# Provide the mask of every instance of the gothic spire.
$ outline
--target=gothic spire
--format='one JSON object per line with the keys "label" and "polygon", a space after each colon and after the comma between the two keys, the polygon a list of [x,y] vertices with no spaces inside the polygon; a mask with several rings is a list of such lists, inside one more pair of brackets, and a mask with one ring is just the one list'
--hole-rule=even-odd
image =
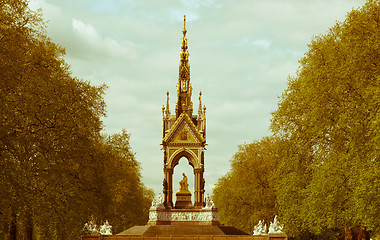
{"label": "gothic spire", "polygon": [[192,116],[193,106],[191,99],[192,89],[190,81],[190,65],[188,59],[189,55],[188,50],[186,34],[187,33],[186,26],[186,14],[184,17],[184,27],[182,31],[183,35],[181,42],[182,42],[181,47],[180,58],[179,73],[179,77],[177,87],[177,92],[178,98],[176,106],[176,117],[178,118],[181,113],[186,112],[190,117]]}
{"label": "gothic spire", "polygon": [[179,78],[189,78],[190,71],[189,67],[190,68],[189,64],[188,59],[189,54],[187,48],[188,50],[186,34],[187,33],[186,26],[186,15],[184,15],[184,27],[182,31],[183,33],[181,50],[180,55]]}

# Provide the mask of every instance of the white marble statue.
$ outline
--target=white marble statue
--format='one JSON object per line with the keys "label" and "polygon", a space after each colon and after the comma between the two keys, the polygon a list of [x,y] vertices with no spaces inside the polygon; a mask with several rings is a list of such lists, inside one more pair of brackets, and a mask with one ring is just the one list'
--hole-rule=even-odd
{"label": "white marble statue", "polygon": [[273,222],[270,225],[268,233],[283,233],[282,228],[282,227],[277,219],[277,215],[276,215]]}
{"label": "white marble statue", "polygon": [[267,233],[267,227],[263,220],[260,220],[256,226],[254,226],[254,231],[253,235],[266,235]]}
{"label": "white marble statue", "polygon": [[106,222],[102,225],[100,226],[99,231],[101,235],[112,235],[112,227],[108,222],[108,220],[106,220]]}
{"label": "white marble statue", "polygon": [[214,202],[212,200],[209,194],[207,194],[207,196],[205,198],[205,205],[207,205],[203,208],[207,209],[210,209],[215,208]]}
{"label": "white marble statue", "polygon": [[92,220],[90,221],[84,225],[84,229],[83,229],[86,233],[95,234],[108,235],[112,235],[112,227],[108,222],[108,220],[102,225],[99,227],[98,228],[97,224]]}
{"label": "white marble statue", "polygon": [[158,206],[163,205],[164,200],[162,195],[163,194],[159,193],[157,198],[157,202]]}
{"label": "white marble statue", "polygon": [[164,208],[163,197],[161,193],[159,193],[156,198],[153,199],[152,202],[151,208],[156,208],[156,209],[160,208]]}
{"label": "white marble statue", "polygon": [[99,233],[99,231],[97,225],[93,222],[95,221],[91,220],[89,222],[85,224],[83,230],[88,233],[93,234]]}
{"label": "white marble statue", "polygon": [[156,198],[153,198],[151,205],[151,208],[155,208],[157,204],[156,202]]}

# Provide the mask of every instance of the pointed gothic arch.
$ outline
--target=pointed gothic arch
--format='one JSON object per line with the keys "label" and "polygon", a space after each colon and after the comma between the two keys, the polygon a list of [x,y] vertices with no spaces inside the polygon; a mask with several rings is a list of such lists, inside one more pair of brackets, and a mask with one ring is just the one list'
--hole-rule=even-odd
{"label": "pointed gothic arch", "polygon": [[201,167],[198,161],[198,157],[190,150],[184,147],[181,148],[176,150],[170,157],[168,163],[169,166],[174,170],[175,167],[178,163],[181,158],[184,157],[188,160],[189,164],[190,165],[194,168],[193,169]]}
{"label": "pointed gothic arch", "polygon": [[203,153],[201,158],[195,154],[194,152],[187,148],[181,147],[175,151],[171,154],[168,161],[164,167],[164,184],[163,182],[164,202],[165,206],[168,207],[173,208],[174,206],[172,198],[173,198],[173,179],[174,169],[178,164],[183,157],[187,159],[189,164],[193,167],[194,177],[194,207],[204,207],[204,181],[203,177],[204,169],[203,164],[201,164],[201,159],[203,157]]}

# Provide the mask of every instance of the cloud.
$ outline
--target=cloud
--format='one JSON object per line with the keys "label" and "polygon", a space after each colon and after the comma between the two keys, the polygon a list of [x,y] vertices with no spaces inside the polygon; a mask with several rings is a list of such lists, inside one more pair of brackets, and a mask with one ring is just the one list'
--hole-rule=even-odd
{"label": "cloud", "polygon": [[260,39],[256,39],[252,41],[251,44],[252,46],[260,48],[265,49],[269,48],[271,44],[268,40]]}
{"label": "cloud", "polygon": [[109,37],[105,37],[101,36],[91,24],[87,24],[80,20],[73,18],[72,23],[73,31],[79,41],[80,46],[80,50],[71,53],[80,57],[102,57],[106,58],[127,59],[136,59],[138,50],[134,43],[129,41],[125,41],[123,45],[120,44],[115,40]]}
{"label": "cloud", "polygon": [[72,20],[72,24],[74,31],[75,31],[82,35],[85,39],[89,40],[89,43],[95,42],[99,42],[101,41],[101,37],[100,36],[96,31],[93,26],[89,25],[91,24],[86,24],[81,21],[74,18]]}
{"label": "cloud", "polygon": [[[175,107],[181,32],[183,27],[183,14],[187,16],[187,34],[190,54],[191,76],[193,89],[194,114],[198,110],[198,91],[203,90],[202,101],[207,107],[207,140],[208,144],[205,162],[207,192],[229,169],[229,160],[238,149],[237,145],[259,139],[269,134],[270,112],[276,109],[278,98],[285,89],[288,75],[293,75],[313,35],[324,33],[338,20],[342,20],[347,12],[365,2],[365,0],[306,0],[227,0],[223,1],[209,0],[176,1],[172,0],[155,1],[141,0],[116,1],[107,0],[85,1],[69,0],[30,0],[34,8],[41,7],[45,18],[49,20],[48,33],[54,41],[66,48],[67,52],[66,60],[71,64],[73,75],[98,85],[104,82],[109,86],[105,96],[108,107],[108,117],[104,119],[107,134],[117,133],[124,127],[131,135],[131,143],[137,159],[142,163],[143,182],[157,193],[161,191],[162,183],[162,153],[160,149],[162,124],[161,107],[166,101],[166,91],[170,91],[170,103],[172,114]],[[184,169],[191,168],[185,164]]]}
{"label": "cloud", "polygon": [[49,17],[60,15],[61,13],[61,9],[57,6],[49,3],[44,0],[30,0],[29,5],[29,6],[32,10],[43,9],[44,17],[47,18],[45,17],[51,18]]}

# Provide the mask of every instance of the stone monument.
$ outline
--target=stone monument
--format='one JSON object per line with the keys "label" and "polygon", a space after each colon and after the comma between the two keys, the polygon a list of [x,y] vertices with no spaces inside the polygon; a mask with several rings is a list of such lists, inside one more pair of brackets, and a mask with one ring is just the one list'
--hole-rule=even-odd
{"label": "stone monument", "polygon": [[[179,70],[177,86],[177,98],[175,110],[175,114],[171,114],[169,103],[169,92],[167,92],[167,97],[166,106],[162,107],[163,120],[162,143],[164,156],[163,163],[164,167],[163,194],[164,195],[162,204],[163,208],[158,208],[153,205],[149,212],[149,218],[148,225],[219,225],[217,210],[214,205],[206,207],[204,192],[205,180],[203,176],[204,170],[204,155],[206,143],[206,119],[205,115],[206,107],[202,105],[201,97],[202,93],[199,93],[199,101],[198,114],[193,116],[192,87],[190,81],[190,72],[189,55],[186,34],[186,19],[184,16],[184,27],[182,33]],[[179,182],[180,188],[176,194],[175,205],[173,199],[173,175],[175,166],[178,164],[181,158],[185,158],[193,169],[194,175],[194,191],[193,196],[189,189],[188,177],[183,173],[183,179]],[[194,204],[191,200],[194,195]]]}
{"label": "stone monument", "polygon": [[[236,239],[242,240],[241,235],[245,235],[246,239],[254,239],[254,236],[249,236],[244,232],[233,227],[220,225],[218,216],[218,212],[210,196],[205,197],[205,191],[204,166],[205,162],[204,155],[206,143],[206,107],[202,105],[201,97],[203,93],[199,92],[199,101],[198,114],[193,116],[192,87],[190,81],[190,72],[189,55],[186,34],[186,19],[184,16],[184,27],[182,33],[178,82],[177,83],[177,98],[175,110],[175,114],[171,114],[169,103],[169,92],[167,92],[167,97],[166,106],[162,107],[163,126],[162,131],[163,166],[164,176],[162,183],[163,195],[159,194],[152,202],[151,208],[149,210],[149,219],[147,225],[143,226],[135,226],[107,239],[143,239],[146,237],[155,237],[155,239],[166,239],[174,237],[181,237],[179,239],[199,239],[199,236],[204,236],[204,239],[213,239],[213,236],[235,235]],[[173,177],[174,169],[179,162],[181,158],[186,158],[194,173],[194,190],[193,194],[189,190],[188,177],[183,173],[183,178],[179,183],[180,187],[178,192],[175,194],[176,198],[175,205],[173,202]],[[83,240],[90,240],[90,238],[82,237]],[[194,198],[194,204],[192,201],[192,195]]]}
{"label": "stone monument", "polygon": [[[204,155],[206,143],[206,107],[202,105],[201,97],[203,93],[199,92],[199,101],[198,114],[193,116],[192,87],[190,81],[190,72],[189,55],[186,34],[186,19],[184,16],[184,27],[182,33],[178,81],[177,84],[177,98],[175,110],[175,114],[171,114],[169,103],[169,92],[167,92],[167,97],[166,106],[162,107],[163,124],[162,135],[163,164],[164,178],[162,182],[163,196],[160,193],[157,198],[153,200],[152,205],[149,211],[149,220],[146,226],[136,226],[117,235],[120,236],[155,236],[159,237],[172,236],[194,236],[205,235],[209,236],[226,235],[245,235],[247,234],[233,227],[219,225],[218,212],[209,195],[205,199],[204,159]],[[175,194],[176,199],[173,202],[173,177],[174,169],[178,164],[181,158],[185,158],[193,169],[194,175],[194,193],[189,190],[188,176],[182,172],[182,179],[179,183],[179,190]],[[192,195],[194,199],[192,203]]]}
{"label": "stone monument", "polygon": [[189,57],[186,34],[187,32],[184,17],[184,25],[181,50],[180,55],[179,73],[177,85],[177,98],[175,110],[175,114],[171,114],[169,103],[169,92],[167,92],[167,98],[166,107],[162,106],[163,121],[162,144],[164,155],[164,181],[166,185],[163,190],[164,196],[164,205],[169,208],[175,208],[173,201],[173,182],[172,178],[174,168],[182,157],[186,158],[194,171],[194,208],[200,209],[204,207],[204,180],[203,176],[204,170],[204,154],[206,143],[206,119],[205,115],[206,107],[202,105],[201,97],[202,93],[199,93],[199,100],[198,115],[193,115],[192,88],[190,81],[190,70]]}

